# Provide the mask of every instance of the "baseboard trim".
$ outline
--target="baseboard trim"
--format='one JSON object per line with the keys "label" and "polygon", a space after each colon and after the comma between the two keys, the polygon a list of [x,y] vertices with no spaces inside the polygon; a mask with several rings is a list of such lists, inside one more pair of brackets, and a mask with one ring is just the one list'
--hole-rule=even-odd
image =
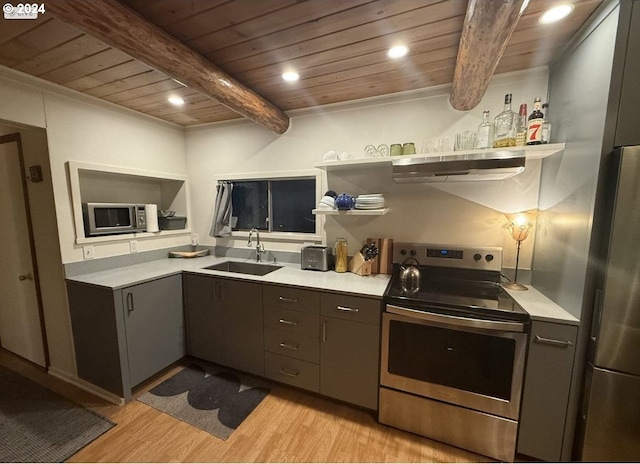
{"label": "baseboard trim", "polygon": [[48,372],[50,375],[75,386],[96,396],[112,403],[120,406],[124,405],[124,398],[121,398],[90,383],[76,377],[72,376],[66,372],[55,367],[49,366]]}

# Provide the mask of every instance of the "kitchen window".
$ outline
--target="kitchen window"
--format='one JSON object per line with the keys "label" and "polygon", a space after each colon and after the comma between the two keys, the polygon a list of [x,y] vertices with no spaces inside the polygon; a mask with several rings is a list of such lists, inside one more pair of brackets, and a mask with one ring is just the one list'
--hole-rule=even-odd
{"label": "kitchen window", "polygon": [[320,198],[321,182],[320,174],[314,171],[305,171],[285,174],[261,175],[260,178],[251,176],[228,176],[223,179],[233,184],[231,199],[232,207],[231,225],[232,229],[232,235],[242,235],[251,229],[255,228],[282,238],[316,240],[321,233],[321,226],[312,211],[316,206]]}

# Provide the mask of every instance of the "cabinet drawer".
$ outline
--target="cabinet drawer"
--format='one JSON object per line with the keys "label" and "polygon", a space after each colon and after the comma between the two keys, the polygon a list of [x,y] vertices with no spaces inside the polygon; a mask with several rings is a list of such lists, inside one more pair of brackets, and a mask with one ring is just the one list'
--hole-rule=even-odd
{"label": "cabinet drawer", "polygon": [[319,315],[303,313],[297,311],[280,308],[264,306],[264,325],[284,332],[303,335],[315,338],[319,338]]}
{"label": "cabinet drawer", "polygon": [[319,392],[319,365],[304,361],[266,352],[265,357],[266,377],[281,382],[315,392]]}
{"label": "cabinet drawer", "polygon": [[339,294],[321,293],[321,315],[326,316],[366,323],[380,325],[381,309],[381,300]]}
{"label": "cabinet drawer", "polygon": [[319,339],[306,336],[277,330],[267,327],[264,331],[265,342],[264,346],[266,351],[298,359],[315,363],[319,363]]}
{"label": "cabinet drawer", "polygon": [[319,314],[320,302],[319,292],[286,287],[268,285],[263,286],[263,301],[264,305],[272,306],[295,310],[313,314]]}

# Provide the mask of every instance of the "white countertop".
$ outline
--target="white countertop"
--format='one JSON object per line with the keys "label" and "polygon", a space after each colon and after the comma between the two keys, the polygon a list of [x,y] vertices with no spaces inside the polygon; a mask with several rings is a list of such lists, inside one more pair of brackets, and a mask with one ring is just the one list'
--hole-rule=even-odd
{"label": "white countertop", "polygon": [[[208,266],[226,261],[251,262],[255,264],[255,260],[224,257],[207,256],[190,259],[168,258],[86,274],[67,278],[71,281],[106,287],[116,290],[175,274],[186,272],[267,283],[278,284],[378,297],[382,297],[391,276],[382,274],[366,276],[361,276],[351,273],[337,273],[333,271],[325,272],[302,270],[299,264],[287,263],[278,263],[282,268],[261,276],[202,269]],[[533,287],[527,285],[528,291],[516,291],[505,289],[510,296],[524,309],[530,314],[532,320],[578,325],[580,321]]]}
{"label": "white countertop", "polygon": [[203,269],[208,266],[227,261],[250,262],[255,263],[255,260],[224,257],[205,256],[197,258],[184,259],[176,258],[169,258],[70,277],[66,280],[111,288],[115,290],[183,272],[189,272],[207,275],[266,283],[280,284],[372,296],[382,297],[391,276],[382,274],[366,276],[361,276],[351,273],[337,273],[333,271],[326,272],[302,270],[299,264],[287,263],[278,263],[281,268],[262,276]]}
{"label": "white countertop", "polygon": [[532,320],[573,325],[579,325],[579,320],[530,285],[526,285],[528,291],[520,291],[504,289],[520,306],[528,312]]}

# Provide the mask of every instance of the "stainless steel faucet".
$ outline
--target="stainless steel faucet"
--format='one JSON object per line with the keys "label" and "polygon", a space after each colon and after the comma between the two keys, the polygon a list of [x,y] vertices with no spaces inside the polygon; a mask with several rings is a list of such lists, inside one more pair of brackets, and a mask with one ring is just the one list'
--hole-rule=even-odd
{"label": "stainless steel faucet", "polygon": [[260,239],[259,230],[256,228],[252,228],[249,233],[249,236],[247,246],[250,247],[252,246],[252,236],[255,231],[256,237],[256,261],[261,263],[262,259],[261,257],[266,251],[264,245],[260,243]]}

